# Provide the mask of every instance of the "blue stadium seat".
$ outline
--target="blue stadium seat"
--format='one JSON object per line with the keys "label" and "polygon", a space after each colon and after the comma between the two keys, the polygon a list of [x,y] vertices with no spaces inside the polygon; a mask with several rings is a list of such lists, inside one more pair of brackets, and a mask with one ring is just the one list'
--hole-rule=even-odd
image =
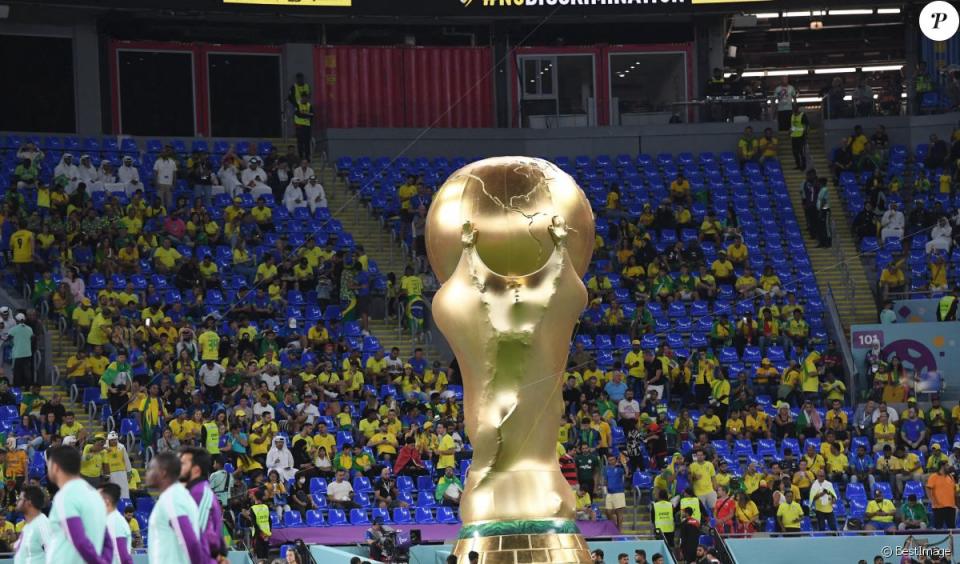
{"label": "blue stadium seat", "polygon": [[311,478],[309,485],[311,495],[312,494],[318,494],[325,495],[327,490],[327,481],[323,478],[316,478]]}
{"label": "blue stadium seat", "polygon": [[434,507],[436,504],[433,494],[433,490],[431,486],[431,488],[426,490],[422,489],[418,492],[417,503],[417,508],[427,508]]}
{"label": "blue stadium seat", "polygon": [[285,511],[283,515],[283,524],[285,528],[302,527],[303,525],[302,518],[301,514],[297,511]]}
{"label": "blue stadium seat", "polygon": [[857,499],[864,500],[865,503],[867,499],[869,499],[862,483],[851,483],[846,486],[845,496],[847,500]]}
{"label": "blue stadium seat", "polygon": [[431,509],[428,507],[417,507],[415,514],[415,522],[418,524],[432,524],[437,522],[433,514]]}
{"label": "blue stadium seat", "polygon": [[366,525],[370,524],[370,520],[365,509],[351,509],[350,514],[350,525]]}
{"label": "blue stadium seat", "polygon": [[441,524],[457,524],[459,521],[452,507],[441,506],[437,508],[436,521]]}
{"label": "blue stadium seat", "polygon": [[305,524],[309,527],[322,527],[326,526],[326,522],[324,520],[322,512],[318,510],[308,510],[306,513],[306,520]]}
{"label": "blue stadium seat", "polygon": [[370,520],[375,521],[379,519],[382,523],[392,523],[392,521],[389,509],[383,508],[373,508],[371,511]]}
{"label": "blue stadium seat", "polygon": [[923,483],[915,480],[911,480],[904,483],[903,497],[905,498],[911,495],[916,495],[918,499],[925,499],[925,489]]}
{"label": "blue stadium seat", "polygon": [[393,509],[393,522],[396,524],[409,524],[413,522],[413,520],[411,517],[410,510],[405,507],[398,507]]}
{"label": "blue stadium seat", "polygon": [[345,526],[349,524],[347,518],[345,514],[342,510],[338,509],[330,509],[328,512],[328,516],[327,521],[330,526]]}

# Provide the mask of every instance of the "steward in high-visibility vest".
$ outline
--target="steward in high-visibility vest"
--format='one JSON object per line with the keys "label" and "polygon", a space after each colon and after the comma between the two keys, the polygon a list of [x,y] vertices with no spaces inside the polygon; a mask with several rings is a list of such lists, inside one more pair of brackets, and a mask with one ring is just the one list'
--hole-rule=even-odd
{"label": "steward in high-visibility vest", "polygon": [[679,506],[682,513],[684,509],[689,508],[692,510],[694,519],[701,521],[700,500],[695,496],[693,496],[691,492],[685,492],[683,497],[680,499]]}
{"label": "steward in high-visibility vest", "polygon": [[957,290],[954,290],[952,293],[941,297],[938,304],[937,317],[939,321],[947,321],[956,320],[957,309],[958,303]]}
{"label": "steward in high-visibility vest", "polygon": [[308,101],[300,101],[297,106],[297,111],[294,117],[294,124],[299,127],[310,127],[312,115],[312,104]]}
{"label": "steward in high-visibility vest", "polygon": [[658,500],[652,504],[652,513],[654,529],[660,531],[667,541],[668,546],[673,547],[674,543],[674,533],[676,529],[673,504],[668,499],[668,494],[661,489],[658,493]]}
{"label": "steward in high-visibility vest", "polygon": [[807,165],[806,150],[806,140],[807,130],[809,126],[809,120],[798,104],[794,104],[793,108],[793,112],[790,116],[790,132],[792,153],[795,160],[796,169],[805,170]]}
{"label": "steward in high-visibility vest", "polygon": [[794,112],[791,116],[791,126],[790,131],[791,137],[803,137],[806,133],[805,115],[797,105]]}
{"label": "steward in high-visibility vest", "polygon": [[219,446],[220,436],[219,429],[217,423],[212,420],[203,424],[202,431],[204,448],[213,456],[220,455],[220,450]]}
{"label": "steward in high-visibility vest", "polygon": [[256,504],[252,505],[251,510],[252,516],[254,552],[258,558],[267,558],[269,553],[270,547],[269,541],[271,536],[270,515],[270,509],[264,502],[265,493],[260,489],[256,494]]}
{"label": "steward in high-visibility vest", "polygon": [[298,100],[293,118],[297,140],[299,157],[303,160],[310,161],[310,156],[312,137],[311,129],[313,118],[313,109],[308,96],[303,96]]}

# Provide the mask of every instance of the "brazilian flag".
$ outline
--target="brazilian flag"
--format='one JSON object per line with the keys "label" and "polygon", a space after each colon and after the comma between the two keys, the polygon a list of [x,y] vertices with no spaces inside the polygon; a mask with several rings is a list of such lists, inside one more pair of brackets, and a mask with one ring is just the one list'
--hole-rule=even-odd
{"label": "brazilian flag", "polygon": [[408,298],[407,304],[405,312],[407,325],[411,333],[415,335],[423,331],[426,317],[426,303],[420,295],[413,295]]}

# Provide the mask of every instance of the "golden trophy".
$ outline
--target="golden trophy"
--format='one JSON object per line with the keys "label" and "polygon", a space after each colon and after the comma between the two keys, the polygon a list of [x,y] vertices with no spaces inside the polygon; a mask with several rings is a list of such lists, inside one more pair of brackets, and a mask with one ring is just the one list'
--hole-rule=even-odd
{"label": "golden trophy", "polygon": [[453,553],[464,563],[470,550],[480,553],[480,563],[590,563],[589,550],[575,523],[575,495],[560,471],[557,453],[558,426],[563,410],[561,387],[572,331],[588,300],[582,279],[591,259],[595,239],[593,213],[585,196],[571,177],[545,160],[521,157],[498,157],[475,162],[455,172],[439,190],[427,217],[426,242],[430,263],[442,285],[432,304],[434,321],[453,349],[463,374],[465,429],[473,447],[473,458],[459,508],[463,525]]}

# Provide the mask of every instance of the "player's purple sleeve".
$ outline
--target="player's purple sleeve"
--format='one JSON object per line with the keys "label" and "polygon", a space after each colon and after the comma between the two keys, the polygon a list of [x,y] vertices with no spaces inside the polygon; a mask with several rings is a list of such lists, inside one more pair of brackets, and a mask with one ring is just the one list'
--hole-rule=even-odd
{"label": "player's purple sleeve", "polygon": [[129,551],[127,545],[127,539],[122,537],[116,539],[118,553],[121,564],[133,564],[132,556]]}
{"label": "player's purple sleeve", "polygon": [[69,517],[66,521],[66,527],[69,539],[86,564],[108,564],[112,562],[113,554],[112,542],[110,542],[109,532],[105,531],[104,535],[103,554],[98,555],[91,541],[86,535],[81,517]]}
{"label": "player's purple sleeve", "polygon": [[218,500],[214,497],[207,524],[207,530],[201,532],[210,553],[210,557],[214,562],[218,555],[227,556],[227,551],[222,531],[222,510]]}
{"label": "player's purple sleeve", "polygon": [[189,555],[191,564],[207,564],[204,548],[194,531],[193,525],[187,516],[181,515],[177,517],[177,523],[173,525],[178,531],[187,551]]}

